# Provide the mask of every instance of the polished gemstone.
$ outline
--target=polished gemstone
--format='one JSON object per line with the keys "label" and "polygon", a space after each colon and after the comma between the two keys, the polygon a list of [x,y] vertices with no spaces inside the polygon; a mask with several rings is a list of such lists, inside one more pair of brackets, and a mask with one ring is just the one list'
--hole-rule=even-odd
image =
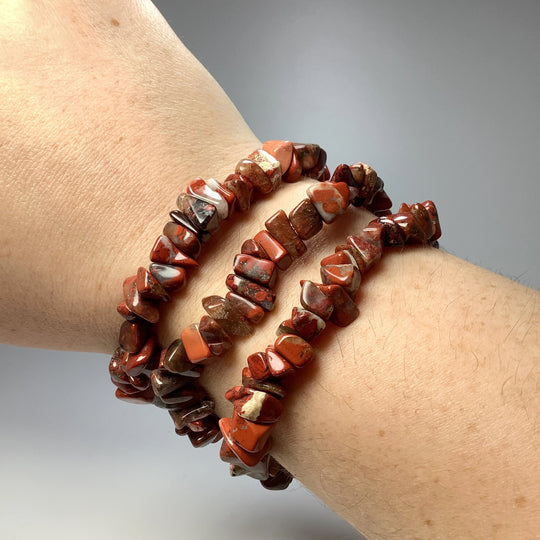
{"label": "polished gemstone", "polygon": [[270,218],[265,221],[265,227],[273,238],[282,245],[293,258],[297,258],[303,254],[307,249],[304,243],[295,232],[286,214],[283,210],[280,210],[273,214]]}
{"label": "polished gemstone", "polygon": [[326,321],[330,318],[333,308],[333,304],[331,299],[323,293],[317,285],[310,281],[306,280],[301,282],[302,287],[300,300],[303,307],[308,310],[314,313]]}
{"label": "polished gemstone", "polygon": [[271,288],[275,285],[278,275],[278,268],[275,263],[270,260],[262,259],[245,254],[240,253],[235,256],[233,264],[233,269],[236,274],[267,287]]}
{"label": "polished gemstone", "polygon": [[285,358],[280,354],[277,351],[274,347],[268,346],[265,351],[268,368],[272,376],[280,378],[289,373],[293,372],[294,368],[292,364]]}
{"label": "polished gemstone", "polygon": [[325,320],[307,309],[297,307],[293,307],[291,321],[294,332],[307,341],[310,341],[316,337],[325,329],[326,325]]}
{"label": "polished gemstone", "polygon": [[327,223],[332,223],[340,215],[344,212],[348,205],[349,191],[347,184],[343,182],[336,183],[328,182],[320,182],[320,183],[309,186],[307,190],[308,196],[310,200],[317,210],[323,220]]}
{"label": "polished gemstone", "polygon": [[156,241],[151,251],[150,258],[152,262],[184,267],[197,267],[199,263],[178,249],[166,235],[160,235]]}
{"label": "polished gemstone", "polygon": [[296,368],[300,368],[310,362],[314,357],[313,347],[305,340],[299,336],[290,334],[280,335],[275,341],[274,346],[275,350],[291,364]]}
{"label": "polished gemstone", "polygon": [[224,186],[234,195],[236,200],[235,207],[241,212],[246,212],[250,208],[253,186],[248,179],[239,174],[230,174],[224,182]]}
{"label": "polished gemstone", "polygon": [[169,300],[169,296],[159,281],[144,267],[139,267],[137,272],[136,283],[137,289],[142,298],[153,300],[167,301]]}
{"label": "polished gemstone", "polygon": [[292,264],[292,257],[282,245],[266,231],[264,230],[259,232],[254,236],[254,240],[261,246],[267,257],[277,265],[280,270],[285,270]]}
{"label": "polished gemstone", "polygon": [[262,307],[259,306],[247,299],[231,291],[226,294],[226,299],[228,299],[234,308],[248,321],[253,324],[258,324],[263,319],[265,312]]}
{"label": "polished gemstone", "polygon": [[232,347],[232,341],[217,321],[205,314],[200,320],[199,326],[199,330],[202,337],[207,344],[210,351],[213,356],[221,356]]}
{"label": "polished gemstone", "polygon": [[240,276],[233,274],[229,274],[226,279],[226,286],[232,291],[250,300],[260,306],[266,311],[270,311],[274,309],[275,294],[272,290]]}
{"label": "polished gemstone", "polygon": [[323,222],[318,211],[308,198],[306,198],[297,205],[289,214],[289,220],[295,231],[302,240],[305,240],[313,237],[321,230]]}
{"label": "polished gemstone", "polygon": [[272,140],[264,142],[262,149],[271,154],[274,158],[278,160],[281,166],[282,175],[287,171],[291,163],[293,152],[293,146],[292,142],[288,141],[280,140]]}
{"label": "polished gemstone", "polygon": [[194,364],[203,363],[211,358],[212,354],[209,347],[199,329],[199,324],[192,324],[182,330],[180,336],[186,351],[189,361]]}
{"label": "polished gemstone", "polygon": [[230,300],[216,295],[206,297],[202,299],[202,304],[205,310],[223,329],[228,335],[235,336],[244,336],[253,333],[253,328],[249,323],[234,306]]}
{"label": "polished gemstone", "polygon": [[186,227],[170,220],[163,228],[163,234],[168,237],[177,248],[187,255],[193,258],[197,258],[200,253],[201,245],[195,232]]}

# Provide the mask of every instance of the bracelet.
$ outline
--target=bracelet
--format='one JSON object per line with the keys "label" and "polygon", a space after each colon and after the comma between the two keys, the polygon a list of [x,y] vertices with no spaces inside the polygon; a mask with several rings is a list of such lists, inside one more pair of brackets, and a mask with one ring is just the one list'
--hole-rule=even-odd
{"label": "bracelet", "polygon": [[271,443],[270,435],[282,412],[281,400],[286,393],[279,380],[314,360],[314,349],[310,342],[324,330],[328,321],[339,327],[350,325],[360,313],[354,301],[362,276],[380,260],[384,246],[403,246],[410,243],[418,243],[438,247],[438,239],[441,233],[437,211],[433,202],[426,200],[423,204],[401,205],[398,213],[391,215],[386,214],[369,223],[358,236],[347,236],[347,245],[337,245],[334,253],[322,259],[320,272],[322,285],[302,279],[300,301],[302,307],[293,307],[290,318],[280,324],[277,331],[278,337],[265,351],[251,354],[242,373],[242,385],[231,388],[225,396],[233,405],[234,410],[232,418],[223,418],[218,422],[223,438],[220,454],[221,459],[230,464],[230,475],[237,476],[245,474],[259,480],[266,489],[286,489],[294,477],[270,455]]}
{"label": "bracelet", "polygon": [[[257,194],[263,196],[275,191],[282,181],[295,182],[303,176],[325,180],[330,176],[326,163],[326,152],[315,144],[292,143],[288,141],[267,141],[263,146],[238,163],[234,172],[222,184],[213,179],[206,181],[198,177],[188,185],[187,192],[180,194],[177,201],[178,209],[170,212],[171,221],[164,226],[163,233],[157,239],[151,251],[149,268],[140,267],[136,275],[128,278],[123,283],[124,301],[117,306],[117,310],[125,320],[120,329],[119,346],[114,353],[109,364],[109,371],[113,384],[117,387],[116,398],[135,403],[153,403],[155,398],[151,377],[153,371],[163,365],[165,354],[157,345],[157,339],[153,331],[153,325],[159,321],[159,303],[170,301],[170,294],[186,285],[186,270],[199,266],[196,261],[203,243],[217,230],[221,221],[230,217],[235,210],[246,212]],[[184,404],[191,402],[201,391],[188,387],[171,401]],[[171,385],[172,381],[154,377],[156,386],[163,392]],[[200,374],[194,366],[185,372],[185,376],[195,380]]]}
{"label": "bracelet", "polygon": [[[279,270],[286,270],[292,262],[306,252],[304,241],[316,235],[322,228],[323,222],[332,223],[347,207],[351,201],[357,197],[356,206],[369,207],[378,194],[378,211],[386,213],[392,201],[382,192],[383,184],[372,169],[360,162],[350,167],[343,165],[337,168],[331,180],[310,186],[307,191],[308,197],[300,202],[287,216],[281,209],[265,221],[266,228],[244,242],[239,253],[234,257],[233,272],[226,277],[226,285],[229,291],[225,297],[214,295],[203,298],[202,303],[207,314],[201,318],[199,323],[192,324],[183,329],[179,338],[173,341],[165,353],[159,368],[153,370],[151,375],[155,404],[168,409],[174,423],[176,434],[188,436],[195,447],[219,441],[218,418],[214,410],[214,401],[203,387],[193,380],[189,388],[190,403],[179,402],[177,398],[185,398],[188,384],[185,377],[194,376],[199,377],[205,365],[228,351],[232,345],[231,337],[252,334],[254,326],[261,321],[266,311],[273,310],[275,299],[274,287]],[[346,172],[353,187],[336,180],[347,177]],[[366,177],[376,180],[366,189]],[[166,385],[162,383],[163,377],[168,381]],[[352,170],[360,180],[355,180]],[[358,194],[362,189],[363,193],[361,199]]]}

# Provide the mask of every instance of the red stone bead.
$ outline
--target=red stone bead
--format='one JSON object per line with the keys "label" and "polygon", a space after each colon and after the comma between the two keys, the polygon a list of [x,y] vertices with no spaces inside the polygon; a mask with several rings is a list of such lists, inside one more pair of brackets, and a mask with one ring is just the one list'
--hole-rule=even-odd
{"label": "red stone bead", "polygon": [[261,245],[268,258],[278,266],[282,270],[286,270],[292,263],[292,257],[282,245],[270,235],[271,234],[264,230],[259,232],[254,236],[254,240]]}
{"label": "red stone bead", "polygon": [[169,211],[169,215],[174,222],[186,228],[195,234],[200,243],[203,243],[207,241],[211,238],[211,234],[209,231],[201,229],[194,223],[189,219],[188,214],[182,211],[178,210],[174,210],[170,212]]}
{"label": "red stone bead", "polygon": [[200,333],[204,340],[207,344],[210,351],[213,356],[221,356],[232,347],[232,342],[229,337],[222,328],[219,323],[209,316],[205,315],[200,319],[199,328]]}
{"label": "red stone bead", "polygon": [[310,239],[320,231],[322,227],[323,221],[315,207],[308,198],[300,202],[289,214],[289,220],[295,231],[302,240]]}
{"label": "red stone bead", "polygon": [[411,212],[418,227],[419,231],[414,231],[413,236],[415,240],[421,243],[425,243],[432,237],[435,232],[436,228],[426,208],[419,203],[411,204]]}
{"label": "red stone bead", "polygon": [[322,173],[319,179],[319,181],[327,181],[331,179],[331,175],[328,167],[327,164],[324,168]]}
{"label": "red stone bead", "polygon": [[137,272],[136,283],[137,289],[141,297],[152,300],[169,301],[169,296],[162,285],[160,283],[150,272],[143,267],[139,267]]}
{"label": "red stone bead", "polygon": [[275,341],[274,346],[275,350],[291,364],[296,368],[300,368],[310,362],[314,357],[314,351],[307,341],[296,335],[288,334],[279,336]]}
{"label": "red stone bead", "polygon": [[321,279],[324,284],[334,284],[342,286],[349,294],[353,298],[354,298],[359,288],[361,281],[361,274],[355,261],[354,264],[350,263],[344,264],[330,265],[322,266],[320,270]]}
{"label": "red stone bead", "polygon": [[330,182],[334,183],[343,182],[350,186],[356,186],[356,183],[352,174],[351,170],[349,166],[345,164],[339,164],[336,168],[331,178]]}
{"label": "red stone bead", "polygon": [[303,254],[307,249],[303,241],[299,238],[288,219],[286,213],[282,210],[280,210],[272,215],[269,219],[265,221],[265,227],[274,239],[282,245],[293,258],[297,258]]}
{"label": "red stone bead", "polygon": [[290,484],[294,478],[291,473],[282,467],[277,473],[264,480],[260,480],[261,485],[266,489],[271,490],[283,490],[287,488]]}
{"label": "red stone bead", "polygon": [[137,322],[126,321],[121,325],[119,337],[119,343],[123,350],[131,353],[135,353],[139,351],[148,337],[151,329],[150,325],[143,321]]}
{"label": "red stone bead", "polygon": [[249,335],[253,333],[253,328],[249,323],[232,304],[230,300],[216,295],[206,297],[202,299],[202,304],[205,310],[223,329],[228,335],[241,336]]}
{"label": "red stone bead", "polygon": [[261,259],[245,254],[240,253],[236,255],[233,264],[233,269],[235,273],[257,283],[272,288],[275,284],[277,279],[278,271],[276,264],[270,260]]}
{"label": "red stone bead", "polygon": [[267,443],[273,428],[273,424],[261,424],[249,421],[239,415],[234,411],[230,424],[230,437],[243,449],[248,452],[253,453],[261,451]]}
{"label": "red stone bead", "polygon": [[129,353],[125,358],[125,364],[123,368],[127,375],[132,377],[136,377],[142,374],[146,374],[149,376],[152,370],[156,367],[159,360],[160,359],[153,354],[156,346],[156,337],[152,334],[138,353]]}
{"label": "red stone bead", "polygon": [[315,166],[310,169],[304,171],[304,175],[308,177],[316,179],[320,179],[323,174],[326,165],[327,155],[326,151],[321,148],[319,154],[317,162]]}
{"label": "red stone bead", "polygon": [[216,180],[212,178],[207,180],[207,184],[218,193],[219,193],[226,202],[228,206],[228,217],[230,217],[234,212],[236,200],[236,196],[228,189],[221,184]]}
{"label": "red stone bead", "polygon": [[333,308],[332,300],[324,294],[316,284],[307,280],[302,280],[301,283],[302,287],[300,300],[303,307],[321,317],[322,319],[327,320],[330,318]]}
{"label": "red stone bead", "polygon": [[233,292],[229,291],[226,295],[226,297],[237,311],[248,321],[253,324],[258,324],[263,319],[265,312],[261,307],[241,296]]}
{"label": "red stone bead", "polygon": [[218,214],[219,220],[227,219],[228,215],[228,205],[226,200],[217,191],[213,189],[201,178],[197,178],[189,183],[187,187],[187,193],[192,195],[214,206]]}
{"label": "red stone bead", "polygon": [[347,207],[349,198],[349,190],[347,184],[342,182],[338,183],[323,182],[312,185],[306,190],[310,200],[315,207],[322,218],[327,223],[332,223],[338,216],[344,212]]}
{"label": "red stone bead", "polygon": [[362,232],[361,236],[347,236],[347,242],[352,254],[356,261],[361,272],[365,272],[371,268],[374,264],[380,260],[382,253],[382,249],[380,246],[373,242],[368,241]]}
{"label": "red stone bead", "polygon": [[291,319],[288,319],[281,322],[276,331],[276,335],[289,334],[293,333],[291,334],[297,333],[294,327]]}
{"label": "red stone bead", "polygon": [[229,274],[226,279],[226,286],[232,291],[250,300],[260,306],[266,311],[270,311],[274,309],[275,294],[272,290],[254,282],[234,274]]}
{"label": "red stone bead", "polygon": [[168,408],[172,405],[177,406],[173,408],[183,408],[197,404],[206,396],[206,391],[198,385],[188,384],[177,389],[162,396],[155,396],[154,404],[163,408]]}
{"label": "red stone bead", "polygon": [[225,187],[232,193],[233,193],[236,199],[236,209],[242,212],[246,212],[250,207],[253,187],[250,181],[241,175],[237,174],[230,174],[224,182]]}
{"label": "red stone bead", "polygon": [[248,452],[246,451],[238,445],[232,436],[231,431],[231,418],[223,418],[219,420],[219,426],[225,440],[232,451],[240,460],[245,466],[250,467],[257,465],[270,450],[270,441],[268,440],[261,451],[254,453]]}
{"label": "red stone bead", "polygon": [[265,351],[266,357],[266,361],[270,372],[272,376],[280,378],[289,373],[293,372],[294,369],[290,362],[277,352],[275,348],[268,346]]}
{"label": "red stone bead", "polygon": [[138,292],[136,284],[136,276],[132,276],[124,281],[123,288],[124,296],[127,307],[131,312],[143,319],[153,324],[158,322],[159,318],[159,309],[151,301],[143,299]]}
{"label": "red stone bead", "polygon": [[297,154],[300,165],[303,170],[311,169],[316,166],[319,156],[320,150],[320,146],[317,144],[293,143],[293,145]]}
{"label": "red stone bead", "polygon": [[215,405],[212,399],[206,399],[199,403],[187,408],[182,410],[182,420],[186,423],[197,421],[205,418],[211,415],[215,415]]}
{"label": "red stone bead", "polygon": [[165,369],[156,369],[152,371],[151,378],[151,383],[155,394],[162,398],[182,387],[187,386],[192,379],[184,377],[178,374],[170,372]]}
{"label": "red stone bead", "polygon": [[117,305],[117,311],[122,317],[128,321],[132,322],[136,321],[140,321],[141,319],[136,315],[128,308],[127,303],[124,301]]}
{"label": "red stone bead", "polygon": [[262,259],[270,259],[270,258],[260,243],[259,243],[253,239],[249,239],[244,241],[241,247],[241,253],[253,256]]}
{"label": "red stone bead", "polygon": [[166,235],[160,235],[153,246],[150,256],[152,262],[177,266],[188,267],[197,267],[199,263],[178,249]]}
{"label": "red stone bead", "polygon": [[293,307],[291,322],[295,333],[307,341],[310,341],[316,337],[325,329],[326,325],[325,321],[320,317],[311,311],[297,307]]}
{"label": "red stone bead", "polygon": [[296,151],[293,146],[293,152],[292,156],[291,163],[287,171],[282,175],[282,179],[284,182],[293,183],[298,181],[302,176],[302,168],[298,159],[298,156]]}
{"label": "red stone bead", "polygon": [[236,166],[235,173],[247,178],[256,190],[264,195],[273,191],[273,184],[271,178],[269,178],[261,167],[251,159],[242,159]]}
{"label": "red stone bead", "polygon": [[377,192],[373,200],[368,209],[372,212],[377,216],[384,215],[390,210],[392,206],[392,202],[385,191],[381,190],[382,191]]}
{"label": "red stone bead", "polygon": [[393,222],[398,225],[402,229],[404,237],[406,243],[412,235],[416,233],[420,232],[413,216],[412,213],[397,213],[390,216]]}
{"label": "red stone bead", "polygon": [[279,399],[285,398],[286,393],[284,388],[274,380],[270,379],[266,379],[261,381],[258,380],[253,377],[249,367],[245,367],[242,371],[242,385],[246,387],[251,388],[272,394],[274,396]]}
{"label": "red stone bead", "polygon": [[351,253],[347,249],[336,251],[335,253],[328,256],[322,259],[320,263],[321,266],[331,265],[348,264],[352,263],[357,266],[357,264],[354,258]]}
{"label": "red stone bead", "polygon": [[209,346],[208,345],[201,334],[198,324],[192,324],[182,330],[180,337],[184,345],[186,353],[190,362],[195,364],[202,363],[212,358]]}
{"label": "red stone bead", "polygon": [[273,375],[270,372],[267,362],[265,353],[261,352],[256,352],[247,357],[247,361],[249,369],[253,378],[257,380],[264,380],[269,378]]}
{"label": "red stone bead", "polygon": [[439,239],[441,235],[441,230],[440,225],[437,208],[433,202],[429,200],[422,202],[422,205],[427,211],[434,225],[435,230],[433,234],[430,239],[431,241],[435,241]]}
{"label": "red stone bead", "polygon": [[114,384],[119,385],[129,383],[128,376],[124,371],[123,366],[125,363],[125,359],[128,353],[119,347],[114,351],[109,364],[109,372],[111,379]]}
{"label": "red stone bead", "polygon": [[356,185],[359,189],[359,198],[364,199],[364,204],[367,205],[371,202],[377,191],[378,185],[378,177],[376,172],[369,166],[360,162],[350,166],[351,172],[355,181]]}
{"label": "red stone bead", "polygon": [[197,258],[200,255],[201,245],[195,233],[184,226],[171,221],[164,226],[163,232],[180,251],[193,258]]}
{"label": "red stone bead", "polygon": [[170,344],[163,355],[163,360],[159,363],[167,370],[181,375],[185,377],[195,378],[199,378],[202,370],[202,366],[192,364],[189,360],[183,343],[181,339],[177,339]]}
{"label": "red stone bead", "polygon": [[331,298],[334,308],[330,320],[333,323],[337,326],[343,327],[348,325],[358,317],[359,311],[355,303],[347,293],[344,288],[338,285],[324,285],[320,287],[322,291]]}
{"label": "red stone bead", "polygon": [[217,229],[220,221],[218,212],[216,206],[213,204],[188,193],[181,193],[177,199],[177,205],[180,211],[185,214],[191,223],[193,223],[198,230],[211,232]]}
{"label": "red stone bead", "polygon": [[191,431],[188,434],[190,441],[194,448],[200,448],[219,441],[222,437],[219,427],[217,417],[210,416],[202,420],[203,429],[197,432]]}
{"label": "red stone bead", "polygon": [[164,264],[152,263],[149,267],[149,272],[158,280],[165,290],[170,292],[179,290],[186,284],[186,272],[184,268]]}
{"label": "red stone bead", "polygon": [[262,149],[257,149],[248,155],[248,159],[253,161],[261,168],[272,183],[272,190],[275,191],[281,183],[282,170],[281,167],[280,162],[269,153]]}
{"label": "red stone bead", "polygon": [[128,394],[124,392],[119,388],[118,388],[115,393],[116,398],[120,399],[127,402],[137,404],[150,404],[153,402],[154,396],[152,389],[150,387],[149,389],[132,394]]}
{"label": "red stone bead", "polygon": [[273,396],[267,393],[241,386],[237,386],[229,390],[225,395],[226,399],[232,402],[234,407],[234,411],[241,417],[252,422],[261,423],[276,423],[280,416],[282,411],[281,402]]}
{"label": "red stone bead", "polygon": [[269,153],[276,159],[280,162],[282,174],[286,173],[291,163],[293,152],[293,146],[292,142],[288,141],[278,140],[272,140],[264,142],[262,149]]}
{"label": "red stone bead", "polygon": [[392,216],[383,216],[378,218],[378,220],[384,227],[384,244],[388,246],[404,246],[406,239],[405,234],[403,230],[392,218]]}

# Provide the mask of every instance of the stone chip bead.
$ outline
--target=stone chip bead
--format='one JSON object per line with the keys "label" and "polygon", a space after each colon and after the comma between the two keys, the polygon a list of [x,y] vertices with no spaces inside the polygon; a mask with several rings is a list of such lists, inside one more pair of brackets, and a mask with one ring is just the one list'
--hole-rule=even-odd
{"label": "stone chip bead", "polygon": [[186,228],[195,234],[200,243],[204,243],[208,241],[211,237],[211,233],[209,231],[201,229],[194,223],[190,220],[188,216],[185,212],[178,210],[174,210],[170,212],[169,211],[169,215],[174,222]]}
{"label": "stone chip bead", "polygon": [[245,366],[242,371],[242,385],[246,387],[251,388],[272,394],[276,398],[280,399],[285,398],[286,392],[283,386],[277,380],[272,378],[263,380],[256,380],[251,372],[249,367]]}
{"label": "stone chip bead", "polygon": [[149,336],[151,328],[149,324],[142,320],[133,322],[125,320],[121,326],[119,336],[119,344],[122,348],[124,350],[131,353],[139,352],[146,340]]}
{"label": "stone chip bead", "polygon": [[311,202],[309,198],[307,198],[300,202],[289,214],[289,221],[295,231],[302,240],[306,240],[311,238],[317,234],[322,228],[323,221],[319,213],[315,207]]}
{"label": "stone chip bead", "polygon": [[292,257],[294,260],[305,253],[307,249],[304,243],[295,232],[286,214],[283,210],[279,210],[265,221],[265,227],[272,237],[283,246]]}
{"label": "stone chip bead", "polygon": [[226,294],[226,298],[230,301],[233,307],[251,324],[259,324],[264,317],[265,312],[262,308],[249,300],[231,291]]}
{"label": "stone chip bead", "polygon": [[359,311],[354,301],[344,288],[339,285],[331,284],[333,285],[321,285],[320,288],[322,292],[332,299],[333,309],[332,313],[329,320],[337,326],[343,327],[348,325],[354,321],[359,315]]}
{"label": "stone chip bead", "polygon": [[326,325],[324,319],[307,309],[297,307],[293,307],[291,318],[291,324],[295,332],[306,341],[310,341],[316,337],[325,329]]}
{"label": "stone chip bead", "polygon": [[166,235],[160,235],[151,250],[150,258],[152,262],[176,266],[192,268],[197,267],[199,263],[178,249]]}
{"label": "stone chip bead", "polygon": [[210,351],[213,356],[221,356],[232,347],[232,341],[216,320],[206,315],[200,318],[199,331],[203,339],[208,346]]}
{"label": "stone chip bead", "polygon": [[440,222],[439,221],[438,212],[435,205],[431,200],[426,200],[422,204],[427,211],[434,225],[434,232],[430,238],[432,242],[436,241],[440,238],[441,234]]}
{"label": "stone chip bead", "polygon": [[275,263],[270,260],[261,259],[245,254],[240,253],[235,256],[233,264],[233,269],[236,274],[252,281],[271,288],[275,285],[278,275],[278,269]]}
{"label": "stone chip bead", "polygon": [[189,361],[194,364],[203,363],[212,358],[212,354],[208,345],[201,333],[199,328],[199,324],[192,324],[182,330],[180,337],[184,345],[187,356]]}
{"label": "stone chip bead", "polygon": [[302,176],[302,168],[299,161],[297,153],[293,146],[293,151],[292,156],[291,163],[287,171],[283,173],[282,178],[283,182],[293,183],[298,181]]}
{"label": "stone chip bead", "polygon": [[257,149],[247,156],[248,158],[257,164],[265,173],[272,183],[272,190],[274,191],[279,187],[281,183],[282,171],[280,162],[271,154],[263,149]]}
{"label": "stone chip bead", "polygon": [[236,202],[234,207],[241,212],[246,212],[250,208],[253,186],[248,179],[239,174],[230,174],[224,182],[224,187],[234,194]]}
{"label": "stone chip bead", "polygon": [[300,368],[312,361],[314,357],[313,347],[305,340],[299,336],[290,334],[280,335],[275,341],[274,346],[275,350],[296,368]]}
{"label": "stone chip bead", "polygon": [[260,382],[273,376],[269,369],[267,362],[266,356],[264,352],[257,352],[248,356],[247,361],[248,367],[252,377]]}
{"label": "stone chip bead", "polygon": [[159,311],[156,305],[150,300],[143,299],[138,291],[136,282],[137,276],[133,276],[124,280],[123,289],[125,301],[128,310],[139,317],[153,324],[157,323],[159,319]]}
{"label": "stone chip bead", "polygon": [[197,178],[189,183],[187,188],[187,192],[203,201],[215,206],[219,219],[223,220],[228,218],[229,210],[227,202],[220,193],[210,187],[205,180],[201,178]]}
{"label": "stone chip bead", "polygon": [[336,284],[342,286],[349,294],[353,298],[354,298],[360,286],[361,280],[361,274],[357,264],[349,262],[344,264],[330,264],[322,266],[320,270],[321,279],[323,284]]}
{"label": "stone chip bead", "polygon": [[181,251],[187,255],[195,259],[199,256],[201,249],[201,245],[195,233],[186,227],[170,220],[163,228],[163,234],[168,237],[175,246]]}
{"label": "stone chip bead", "polygon": [[233,403],[234,411],[241,417],[252,422],[269,424],[277,422],[282,412],[282,405],[280,401],[268,393],[241,386],[232,387],[225,395],[225,399]]}
{"label": "stone chip bead", "polygon": [[251,453],[260,452],[264,447],[270,436],[273,425],[269,424],[257,423],[247,420],[234,411],[230,425],[230,437],[244,450]]}
{"label": "stone chip bead", "polygon": [[152,300],[169,301],[170,298],[162,285],[150,272],[143,267],[139,267],[137,272],[136,283],[137,289],[141,297]]}
{"label": "stone chip bead", "polygon": [[294,148],[296,152],[298,159],[300,165],[303,170],[307,170],[311,169],[317,165],[318,160],[321,149],[318,144],[293,143]]}
{"label": "stone chip bead", "polygon": [[156,369],[152,371],[151,378],[151,383],[155,394],[162,398],[183,387],[189,385],[191,379],[169,371],[165,369]]}
{"label": "stone chip bead", "polygon": [[253,328],[234,306],[230,300],[216,295],[206,297],[202,299],[202,304],[205,310],[223,329],[228,335],[237,336],[245,336],[253,333]]}
{"label": "stone chip bead", "polygon": [[308,280],[301,280],[301,287],[302,285],[300,300],[303,307],[322,318],[324,320],[328,320],[330,317],[334,308],[332,301],[328,296],[324,294],[316,284]]}
{"label": "stone chip bead", "polygon": [[272,179],[268,177],[263,169],[257,163],[250,159],[242,159],[236,166],[235,173],[247,178],[253,186],[255,190],[264,195],[271,193],[273,191],[274,187]]}
{"label": "stone chip bead", "polygon": [[232,435],[231,430],[232,419],[226,417],[219,420],[219,426],[223,435],[224,441],[230,449],[242,463],[244,466],[251,467],[255,466],[269,453],[271,446],[270,442],[268,439],[263,448],[257,452],[249,452],[245,450],[239,445],[236,442]]}
{"label": "stone chip bead", "polygon": [[232,291],[244,297],[258,305],[266,311],[272,311],[274,307],[275,297],[275,293],[270,289],[252,281],[234,274],[229,274],[226,279],[226,286]]}
{"label": "stone chip bead", "polygon": [[202,366],[193,364],[189,361],[188,356],[183,343],[181,339],[177,339],[171,343],[166,350],[161,361],[163,367],[170,371],[181,375],[185,377],[195,378],[199,378],[202,370]]}
{"label": "stone chip bead", "polygon": [[215,205],[188,193],[181,193],[177,199],[177,205],[179,210],[186,215],[189,220],[198,230],[211,232],[217,229],[219,225],[219,216]]}
{"label": "stone chip bead", "polygon": [[349,201],[349,189],[346,183],[341,182],[337,183],[325,182],[312,185],[307,189],[308,197],[317,210],[323,220],[327,223],[332,223],[340,215],[344,212],[348,205]]}
{"label": "stone chip bead", "polygon": [[281,168],[282,174],[285,174],[291,163],[293,155],[293,145],[291,141],[277,140],[273,140],[264,142],[262,149],[270,154],[279,161]]}
{"label": "stone chip bead", "polygon": [[292,257],[284,247],[274,238],[266,231],[264,230],[259,232],[255,235],[253,240],[260,245],[269,259],[277,265],[279,269],[286,270],[292,263]]}
{"label": "stone chip bead", "polygon": [[294,366],[273,347],[268,346],[265,351],[267,365],[271,375],[277,378],[280,378],[294,371]]}

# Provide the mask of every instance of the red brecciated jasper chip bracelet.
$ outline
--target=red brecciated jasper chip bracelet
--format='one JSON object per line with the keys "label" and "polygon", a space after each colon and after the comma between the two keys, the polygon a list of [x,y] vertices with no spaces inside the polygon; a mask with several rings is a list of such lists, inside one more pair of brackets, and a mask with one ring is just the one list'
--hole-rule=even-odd
{"label": "red brecciated jasper chip bracelet", "polygon": [[[178,435],[188,435],[193,446],[198,447],[222,440],[220,458],[230,464],[231,476],[247,475],[259,480],[266,489],[285,489],[294,478],[271,454],[271,433],[282,412],[285,389],[281,379],[292,377],[315,357],[313,342],[328,324],[344,328],[360,315],[355,300],[362,278],[380,259],[386,246],[402,246],[413,243],[437,247],[441,232],[436,207],[431,201],[409,205],[403,203],[396,214],[391,213],[391,202],[377,173],[366,164],[339,165],[331,176],[326,163],[326,152],[316,144],[303,144],[286,141],[269,141],[238,163],[234,172],[223,181],[194,179],[177,199],[177,206],[151,250],[150,265],[123,281],[124,300],[116,308],[125,320],[120,329],[119,344],[109,364],[109,371],[119,399],[136,403],[150,403],[168,410]],[[288,215],[281,209],[265,220],[265,228],[243,243],[233,262],[233,271],[225,278],[226,296],[210,295],[201,300],[207,315],[180,331],[180,337],[163,349],[159,344],[152,327],[159,321],[159,303],[170,301],[174,292],[184,287],[189,270],[198,266],[197,259],[206,240],[219,233],[219,224],[237,212],[246,212],[256,200],[276,190],[282,182],[295,182],[305,177],[320,180],[307,188],[307,197],[299,202]],[[233,405],[233,418],[219,418],[215,412],[214,401],[199,380],[204,367],[231,349],[235,337],[250,335],[268,311],[272,311],[276,300],[275,286],[279,275],[307,251],[306,241],[317,235],[323,226],[334,223],[350,206],[365,209],[378,216],[358,233],[347,236],[346,241],[320,262],[321,283],[301,280],[300,305],[292,308],[291,316],[279,325],[276,340],[263,351],[250,354],[242,374],[242,385],[231,388],[225,396]]]}

